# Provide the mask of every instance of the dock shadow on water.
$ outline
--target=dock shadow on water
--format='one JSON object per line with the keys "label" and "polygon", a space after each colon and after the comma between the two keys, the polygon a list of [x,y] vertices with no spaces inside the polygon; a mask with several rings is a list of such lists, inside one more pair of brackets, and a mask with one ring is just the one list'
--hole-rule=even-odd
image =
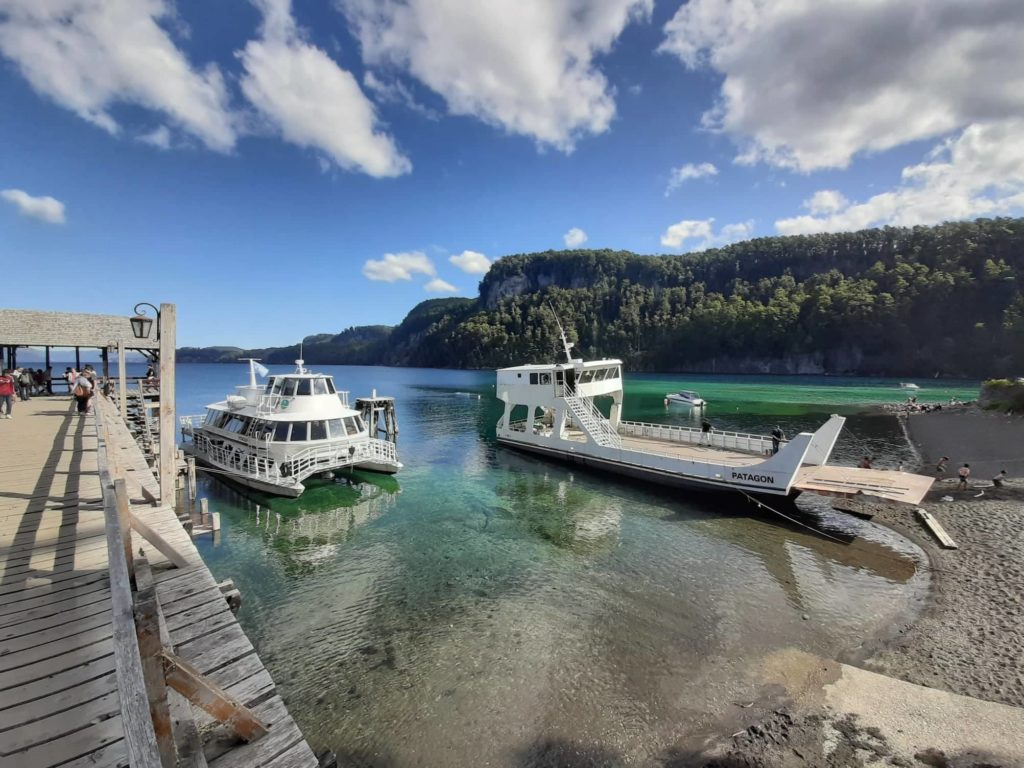
{"label": "dock shadow on water", "polygon": [[[343,766],[660,766],[673,747],[707,730],[720,713],[757,695],[754,672],[766,657],[788,647],[835,657],[874,639],[915,612],[928,585],[917,548],[883,528],[834,513],[827,504],[807,511],[824,529],[849,533],[839,542],[800,527],[779,525],[753,507],[721,498],[651,490],[500,450],[487,437],[493,422],[488,377],[458,372],[389,372],[402,426],[399,450],[405,469],[390,481],[361,472],[314,485],[296,501],[248,497],[215,479],[203,478],[201,492],[222,515],[221,539],[197,542],[216,576],[233,578],[243,593],[241,620],[311,744],[336,751]],[[429,387],[413,379],[436,376]]]}

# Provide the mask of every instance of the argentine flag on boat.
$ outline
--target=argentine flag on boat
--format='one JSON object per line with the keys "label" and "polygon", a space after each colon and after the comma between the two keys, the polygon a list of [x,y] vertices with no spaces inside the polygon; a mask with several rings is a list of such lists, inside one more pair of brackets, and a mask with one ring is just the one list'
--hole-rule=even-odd
{"label": "argentine flag on boat", "polygon": [[254,360],[253,363],[254,368],[260,377],[266,377],[269,373],[269,369],[264,366],[260,363]]}

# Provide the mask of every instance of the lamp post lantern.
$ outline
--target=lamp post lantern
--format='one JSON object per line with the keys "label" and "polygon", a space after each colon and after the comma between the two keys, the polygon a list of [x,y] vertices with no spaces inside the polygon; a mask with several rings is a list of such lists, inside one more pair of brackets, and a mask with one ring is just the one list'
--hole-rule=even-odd
{"label": "lamp post lantern", "polygon": [[156,339],[160,340],[160,311],[152,304],[145,302],[141,302],[135,305],[134,310],[136,314],[130,320],[134,336],[139,339],[149,338],[151,328],[153,323],[153,319],[146,316],[145,309],[140,309],[140,307],[149,307],[155,312],[156,318]]}

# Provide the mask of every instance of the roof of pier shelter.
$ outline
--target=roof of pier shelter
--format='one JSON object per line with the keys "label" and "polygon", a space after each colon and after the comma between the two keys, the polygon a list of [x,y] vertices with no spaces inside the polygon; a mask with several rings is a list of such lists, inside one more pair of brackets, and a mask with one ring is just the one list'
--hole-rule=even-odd
{"label": "roof of pier shelter", "polygon": [[116,345],[119,341],[123,342],[126,349],[159,349],[159,342],[156,337],[156,317],[150,329],[148,338],[136,338],[132,329],[129,316],[125,316],[10,309],[0,309],[0,345],[13,346],[90,347],[104,348]]}

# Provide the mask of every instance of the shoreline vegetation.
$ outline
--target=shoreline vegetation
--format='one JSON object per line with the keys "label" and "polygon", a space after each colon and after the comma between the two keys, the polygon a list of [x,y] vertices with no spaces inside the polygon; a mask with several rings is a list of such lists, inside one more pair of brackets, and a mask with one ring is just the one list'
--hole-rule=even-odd
{"label": "shoreline vegetation", "polygon": [[[486,369],[549,359],[559,347],[556,313],[584,358],[617,357],[634,372],[697,373],[820,374],[898,377],[981,378],[994,375],[1009,376],[1024,369],[1024,218],[998,218],[909,228],[888,227],[848,233],[759,238],[694,254],[651,256],[612,250],[571,250],[507,256],[496,261],[480,282],[477,297],[430,299],[415,306],[398,326],[361,326],[304,337],[303,358],[312,364],[385,365],[407,367]],[[177,350],[180,362],[231,362],[247,356],[285,365],[298,357],[299,344],[285,348],[185,347]]]}

